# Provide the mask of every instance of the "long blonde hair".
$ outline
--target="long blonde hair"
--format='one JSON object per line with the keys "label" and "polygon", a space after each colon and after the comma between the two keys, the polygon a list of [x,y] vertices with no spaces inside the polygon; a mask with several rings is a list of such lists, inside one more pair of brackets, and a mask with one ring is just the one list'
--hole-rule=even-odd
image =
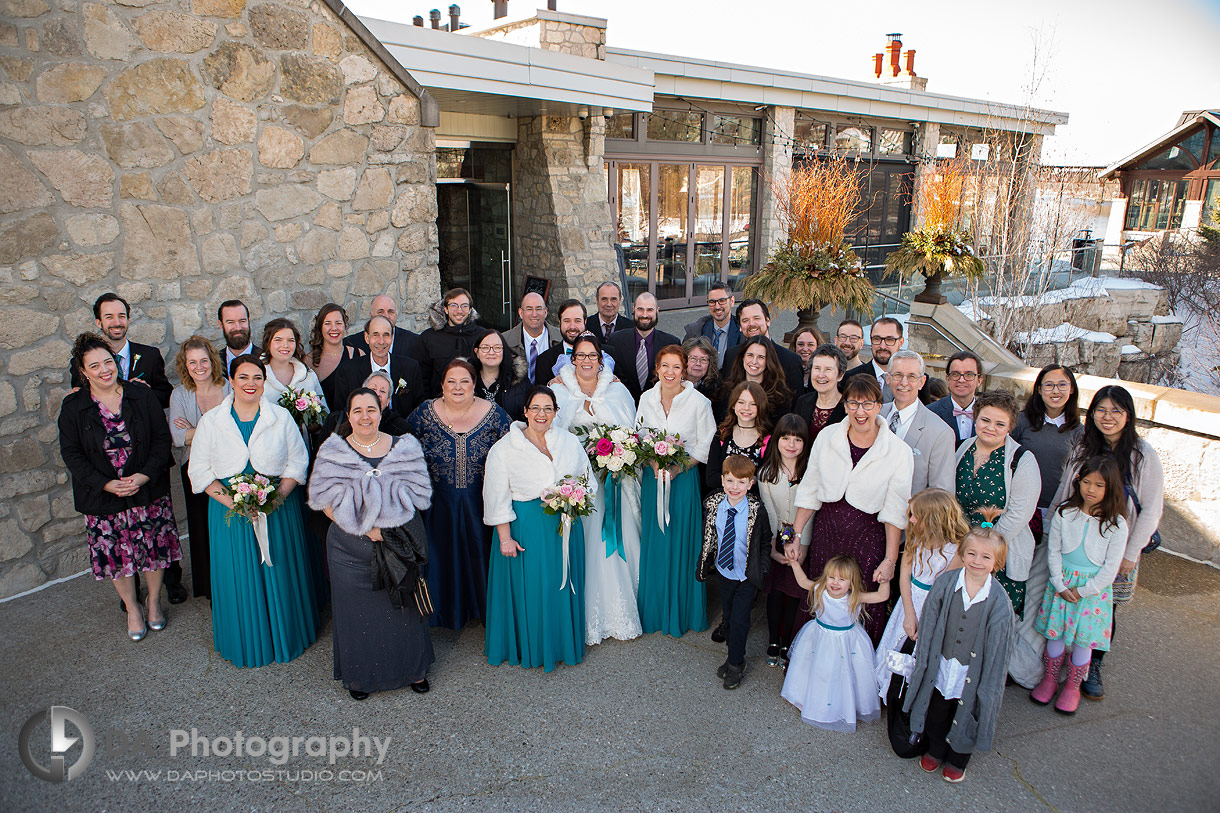
{"label": "long blonde hair", "polygon": [[946,544],[954,543],[960,547],[970,529],[960,505],[955,496],[947,491],[939,488],[928,488],[912,496],[909,502],[908,511],[917,521],[909,523],[906,532],[906,543],[903,555],[904,561],[926,567],[934,554],[941,552]]}
{"label": "long blonde hair", "polygon": [[809,588],[807,597],[810,613],[815,618],[822,607],[822,600],[827,588],[828,577],[832,576],[849,580],[848,604],[850,616],[854,619],[862,619],[866,614],[861,602],[861,596],[864,592],[862,572],[856,560],[850,556],[836,555],[828,560],[821,574]]}

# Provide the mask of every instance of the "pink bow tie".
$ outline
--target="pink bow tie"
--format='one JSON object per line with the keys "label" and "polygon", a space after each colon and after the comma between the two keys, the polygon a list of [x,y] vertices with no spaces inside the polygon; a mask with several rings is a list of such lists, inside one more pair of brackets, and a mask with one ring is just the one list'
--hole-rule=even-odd
{"label": "pink bow tie", "polygon": [[972,407],[964,408],[960,408],[955,406],[952,413],[954,417],[963,416],[969,417],[973,417],[972,412]]}

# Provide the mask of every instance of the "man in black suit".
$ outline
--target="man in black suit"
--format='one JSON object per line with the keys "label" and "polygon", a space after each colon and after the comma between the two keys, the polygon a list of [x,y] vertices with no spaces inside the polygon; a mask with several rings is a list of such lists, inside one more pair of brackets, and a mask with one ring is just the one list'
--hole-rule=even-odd
{"label": "man in black suit", "polygon": [[728,350],[744,341],[742,332],[733,316],[735,297],[729,285],[723,282],[714,282],[708,287],[707,296],[708,315],[685,325],[685,340],[701,336],[708,338],[717,351],[717,365],[722,367]]}
{"label": "man in black suit", "polygon": [[593,333],[604,343],[608,341],[615,331],[624,330],[632,327],[632,321],[619,313],[622,299],[621,289],[617,283],[610,281],[600,283],[596,290],[596,298],[598,311],[595,315],[587,317],[585,329]]}
{"label": "man in black suit", "polygon": [[[397,326],[398,311],[394,299],[387,295],[380,295],[373,298],[371,305],[371,316],[382,316],[389,320],[393,326],[393,337],[390,349],[390,355],[406,355],[419,362],[420,345],[418,335],[411,331]],[[344,344],[358,349],[367,354],[370,351],[363,331],[358,331],[344,338]]]}
{"label": "man in black suit", "polygon": [[884,403],[890,403],[894,400],[893,392],[888,383],[888,375],[889,365],[894,353],[902,349],[904,342],[903,328],[901,322],[891,317],[882,316],[875,320],[870,329],[870,342],[872,350],[872,359],[849,370],[844,377],[844,384],[851,376],[863,374],[872,375],[881,386]]}
{"label": "man in black suit", "polygon": [[962,350],[949,357],[946,368],[946,377],[950,394],[928,405],[929,409],[943,420],[954,431],[956,445],[960,446],[964,442],[975,435],[974,422],[974,407],[977,390],[982,380],[982,359],[972,351]]}
{"label": "man in black suit", "polygon": [[[742,341],[757,336],[765,338],[774,349],[785,375],[786,383],[794,395],[800,394],[803,389],[803,365],[799,356],[794,352],[773,341],[769,334],[771,319],[768,306],[759,299],[746,299],[737,307],[737,320],[743,336]],[[726,351],[721,377],[726,380],[741,346],[740,344]]]}
{"label": "man in black suit", "polygon": [[615,364],[616,375],[631,393],[635,401],[639,402],[642,392],[648,388],[654,377],[657,351],[669,345],[681,345],[679,337],[655,329],[658,317],[657,300],[653,294],[644,291],[636,297],[634,305],[634,330],[613,333],[607,345]]}
{"label": "man in black suit", "polygon": [[[587,323],[587,311],[583,303],[575,299],[567,299],[558,308],[560,331],[562,341],[556,343],[537,357],[535,368],[535,383],[541,385],[549,385],[550,381],[557,375],[560,368],[571,362],[566,358],[571,355],[576,338],[584,331]],[[607,352],[603,350],[603,360],[613,371],[613,361]]]}
{"label": "man in black suit", "polygon": [[232,361],[242,355],[250,354],[261,356],[263,350],[252,342],[250,320],[248,307],[240,300],[227,300],[218,307],[217,318],[225,343],[224,360],[224,376],[228,378]]}
{"label": "man in black suit", "polygon": [[342,360],[336,371],[336,399],[340,409],[346,403],[347,397],[355,389],[360,387],[373,371],[385,371],[393,383],[392,406],[400,416],[407,417],[425,397],[424,383],[419,363],[409,356],[389,352],[394,340],[394,324],[385,316],[374,316],[369,319],[364,330],[365,343],[369,350],[368,354]]}
{"label": "man in black suit", "polygon": [[[167,379],[162,354],[157,347],[130,342],[127,338],[130,316],[129,304],[117,294],[108,292],[98,297],[93,304],[96,325],[116,359],[120,377],[125,380],[142,383],[151,389],[163,409],[168,408],[172,388]],[[182,582],[182,570],[180,562],[173,562],[165,569],[164,576],[168,600],[173,604],[183,603],[190,595]],[[74,366],[71,373],[72,386],[77,389],[86,385]],[[137,579],[136,590],[140,595],[141,587]],[[122,611],[127,612],[121,599],[120,604]]]}

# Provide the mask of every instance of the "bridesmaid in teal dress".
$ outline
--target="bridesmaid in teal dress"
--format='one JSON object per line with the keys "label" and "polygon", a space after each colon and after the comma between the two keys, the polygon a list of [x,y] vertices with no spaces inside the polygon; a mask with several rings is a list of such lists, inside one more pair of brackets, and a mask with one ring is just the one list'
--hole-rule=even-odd
{"label": "bridesmaid in teal dress", "polygon": [[[201,418],[193,440],[188,472],[193,490],[210,496],[208,515],[211,549],[213,635],[216,652],[239,667],[258,667],[274,662],[289,662],[301,654],[317,638],[319,586],[307,544],[300,493],[295,487],[305,479],[309,456],[299,429],[287,410],[262,400],[266,369],[252,354],[235,359],[230,368],[232,394]],[[265,562],[249,520],[225,517],[233,503],[222,485],[229,477],[257,473],[280,478],[279,490],[284,500],[268,517],[269,548]]]}
{"label": "bridesmaid in teal dress", "polygon": [[562,540],[560,515],[546,515],[539,495],[567,475],[586,476],[591,492],[598,486],[580,441],[567,430],[552,426],[557,409],[555,396],[548,387],[534,387],[527,396],[524,422],[513,423],[505,436],[493,446],[487,457],[484,485],[484,523],[496,528],[488,581],[485,653],[491,666],[507,662],[529,668],[540,666],[550,673],[560,661],[572,665],[582,662],[585,646],[584,541],[581,520],[572,521],[566,546]]}

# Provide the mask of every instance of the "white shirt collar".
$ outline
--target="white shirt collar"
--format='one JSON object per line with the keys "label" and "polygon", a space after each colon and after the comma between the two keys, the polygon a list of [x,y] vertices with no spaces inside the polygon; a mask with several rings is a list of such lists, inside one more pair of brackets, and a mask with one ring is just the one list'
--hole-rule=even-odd
{"label": "white shirt collar", "polygon": [[253,352],[253,344],[251,340],[246,347],[239,352],[234,352],[226,345],[226,351],[227,359],[229,362],[243,355],[250,354]]}
{"label": "white shirt collar", "polygon": [[888,376],[888,371],[878,364],[875,359],[870,362],[874,368],[874,375],[879,381],[883,374]]}
{"label": "white shirt collar", "polygon": [[958,571],[959,573],[955,590],[962,592],[963,610],[967,610],[972,606],[985,600],[989,595],[992,583],[994,580],[990,575],[980,590],[971,598],[965,588],[965,567]]}
{"label": "white shirt collar", "polygon": [[378,365],[370,354],[370,375],[375,372],[384,371],[388,376],[390,373],[390,359],[388,356],[385,365]]}
{"label": "white shirt collar", "polygon": [[541,342],[545,341],[547,337],[547,331],[545,325],[542,328],[538,336],[534,336],[529,334],[528,330],[523,323],[522,328],[523,338],[528,339],[530,343]]}
{"label": "white shirt collar", "polygon": [[1045,423],[1059,427],[1065,426],[1066,418],[1066,410],[1053,418],[1048,416],[1044,416],[1045,420]]}
{"label": "white shirt collar", "polygon": [[[918,411],[920,403],[917,397],[916,400],[904,408],[897,410],[899,417],[900,423],[904,425],[908,424],[913,418]],[[891,410],[890,417],[894,414]]]}
{"label": "white shirt collar", "polygon": [[978,396],[972,398],[971,402],[965,407],[959,407],[957,401],[950,396],[950,400],[954,409],[963,409],[968,410],[972,415],[974,411],[974,406]]}

